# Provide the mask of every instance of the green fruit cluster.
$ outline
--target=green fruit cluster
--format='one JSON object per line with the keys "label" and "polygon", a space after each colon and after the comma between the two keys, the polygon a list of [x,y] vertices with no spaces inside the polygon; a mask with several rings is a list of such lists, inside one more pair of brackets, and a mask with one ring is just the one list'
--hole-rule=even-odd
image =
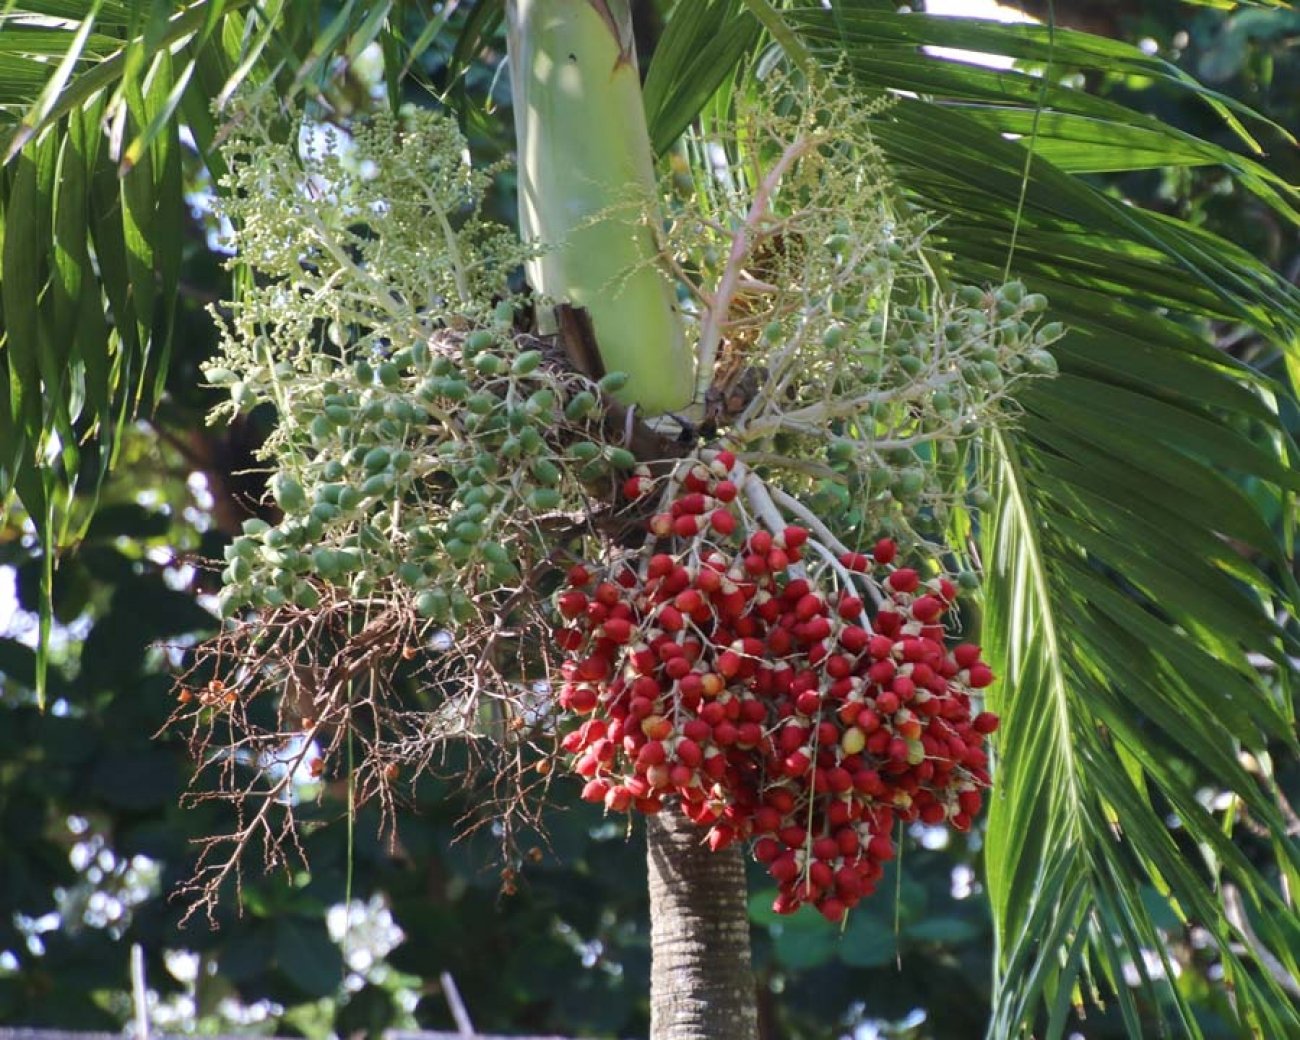
{"label": "green fruit cluster", "polygon": [[278,450],[282,461],[268,488],[284,518],[275,525],[251,519],[227,550],[220,607],[226,617],[245,608],[313,607],[333,589],[358,600],[399,591],[410,596],[421,614],[447,623],[473,620],[479,596],[518,586],[541,548],[538,523],[549,514],[582,512],[591,498],[589,487],[634,464],[631,454],[604,439],[601,395],[617,387],[619,373],[596,383],[547,363],[540,350],[518,344],[504,322],[462,334],[447,333],[396,352],[330,365],[317,358],[312,376],[298,374],[267,393],[281,404]]}

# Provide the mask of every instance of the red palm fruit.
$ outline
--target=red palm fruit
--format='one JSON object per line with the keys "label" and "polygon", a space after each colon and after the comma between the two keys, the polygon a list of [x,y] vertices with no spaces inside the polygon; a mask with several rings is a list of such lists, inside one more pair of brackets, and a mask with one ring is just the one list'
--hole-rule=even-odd
{"label": "red palm fruit", "polygon": [[690,674],[692,670],[691,664],[684,656],[672,658],[664,664],[664,671],[667,676],[672,679],[679,680]]}
{"label": "red palm fruit", "polygon": [[587,596],[582,592],[575,589],[562,593],[557,600],[557,606],[561,615],[570,620],[576,618],[584,612],[588,604]]}
{"label": "red palm fruit", "polygon": [[680,611],[670,604],[663,604],[655,616],[655,621],[660,628],[668,632],[678,632],[684,627],[684,620]]}
{"label": "red palm fruit", "polygon": [[722,676],[714,672],[706,672],[701,675],[701,692],[703,696],[712,698],[720,695],[725,688],[726,682]]}
{"label": "red palm fruit", "polygon": [[727,768],[727,761],[724,755],[711,750],[705,757],[702,768],[705,774],[714,781],[720,780],[725,776]]}
{"label": "red palm fruit", "polygon": [[842,619],[852,620],[860,616],[863,611],[863,603],[861,599],[855,596],[844,594],[837,605],[837,612]]}
{"label": "red palm fruit", "polygon": [[698,673],[691,671],[679,678],[679,689],[682,696],[688,700],[698,700],[703,694],[703,677]]}
{"label": "red palm fruit", "polygon": [[670,767],[662,762],[647,767],[645,771],[645,779],[653,790],[659,790],[669,786],[671,781],[670,774]]}
{"label": "red palm fruit", "polygon": [[626,498],[634,500],[639,498],[650,490],[653,483],[647,478],[639,476],[632,476],[625,480],[622,487],[623,493]]}
{"label": "red palm fruit", "polygon": [[896,673],[896,667],[892,659],[885,659],[873,663],[867,670],[867,679],[872,683],[883,687],[891,684]]}
{"label": "red palm fruit", "polygon": [[883,728],[867,737],[866,752],[874,756],[881,756],[887,753],[892,738],[891,731]]}
{"label": "red palm fruit", "polygon": [[891,690],[883,691],[876,699],[876,708],[883,715],[892,715],[897,712],[901,704],[901,699]]}
{"label": "red palm fruit", "polygon": [[802,629],[802,636],[809,644],[828,638],[831,632],[831,622],[826,616],[816,616],[806,621]]}
{"label": "red palm fruit", "polygon": [[889,757],[896,762],[907,762],[909,758],[909,748],[907,740],[901,737],[895,737],[889,742],[888,751]]}
{"label": "red palm fruit", "polygon": [[896,544],[890,539],[882,538],[874,546],[872,553],[876,563],[882,565],[886,565],[893,561],[897,552]]}
{"label": "red palm fruit", "polygon": [[731,535],[734,531],[736,526],[736,518],[731,512],[725,509],[716,509],[710,515],[710,525],[715,532],[724,537]]}
{"label": "red palm fruit", "polygon": [[943,613],[945,609],[943,602],[937,597],[928,595],[919,597],[913,602],[911,609],[913,616],[923,623],[928,623],[933,621]]}
{"label": "red palm fruit", "polygon": [[614,786],[607,791],[604,800],[607,810],[618,812],[626,812],[631,806],[633,796],[629,787],[623,786]]}
{"label": "red palm fruit", "polygon": [[702,492],[707,488],[712,478],[709,469],[702,464],[696,463],[690,467],[682,481],[684,489],[689,492]]}
{"label": "red palm fruit", "polygon": [[923,729],[921,721],[907,709],[903,709],[895,720],[895,728],[899,735],[907,740],[919,740]]}
{"label": "red palm fruit", "polygon": [[837,794],[842,794],[851,790],[853,786],[853,778],[849,770],[841,766],[836,766],[827,770],[827,784],[830,791]]}
{"label": "red palm fruit", "polygon": [[699,493],[688,493],[679,497],[672,503],[671,510],[673,516],[690,515],[701,515],[708,509],[710,502],[706,495]]}
{"label": "red palm fruit", "polygon": [[571,628],[556,629],[554,637],[557,645],[560,649],[570,652],[575,651],[580,648],[585,641],[585,636],[580,630]]}
{"label": "red palm fruit", "polygon": [[866,852],[869,857],[878,862],[890,861],[894,855],[894,848],[893,841],[887,833],[877,833],[867,842]]}
{"label": "red palm fruit", "polygon": [[831,888],[834,880],[834,871],[823,861],[812,861],[808,867],[808,876],[809,884],[818,892]]}
{"label": "red palm fruit", "polygon": [[691,583],[691,574],[684,565],[675,565],[671,572],[662,579],[661,591],[664,599],[674,596],[688,587]]}
{"label": "red palm fruit", "polygon": [[768,563],[765,555],[756,553],[750,553],[743,558],[743,566],[746,573],[757,576],[765,575],[768,571]]}
{"label": "red palm fruit", "polygon": [[919,576],[913,568],[900,568],[889,575],[886,580],[891,589],[897,592],[910,593],[919,587],[920,581]]}
{"label": "red palm fruit", "polygon": [[641,720],[640,727],[643,734],[651,741],[661,741],[665,739],[672,733],[673,725],[670,720],[661,715],[650,715]]}
{"label": "red palm fruit", "polygon": [[595,600],[607,608],[611,607],[619,603],[622,597],[622,593],[618,585],[608,581],[604,581],[597,585],[594,596]]}
{"label": "red palm fruit", "polygon": [[781,628],[773,629],[767,636],[767,651],[774,656],[784,656],[791,652],[794,646],[794,638],[788,630]]}
{"label": "red palm fruit", "polygon": [[840,735],[840,729],[831,721],[821,721],[816,728],[818,746],[824,750],[838,746]]}
{"label": "red palm fruit", "polygon": [[[858,701],[848,701],[839,708],[837,713],[840,720],[846,727],[852,727],[864,709],[862,703]],[[850,755],[857,751],[849,751]]]}
{"label": "red palm fruit", "polygon": [[780,830],[784,820],[783,814],[773,807],[768,805],[762,805],[756,810],[753,817],[753,826],[755,831],[759,833],[775,833]]}
{"label": "red palm fruit", "polygon": [[702,719],[694,718],[686,721],[682,726],[682,735],[692,741],[699,742],[710,738],[712,730],[711,725]]}
{"label": "red palm fruit", "polygon": [[854,774],[854,786],[856,791],[874,798],[886,794],[886,786],[876,770],[861,770]]}
{"label": "red palm fruit", "polygon": [[656,739],[650,739],[641,747],[636,756],[636,766],[646,768],[664,763],[667,757],[666,750],[662,742]]}
{"label": "red palm fruit", "polygon": [[952,581],[945,577],[941,577],[937,582],[939,595],[950,605],[955,600],[958,593],[957,588]]}
{"label": "red palm fruit", "polygon": [[715,668],[720,675],[728,679],[734,678],[740,671],[742,663],[742,657],[733,650],[729,649],[722,652],[718,657],[715,664]]}
{"label": "red palm fruit", "polygon": [[914,696],[916,688],[914,683],[910,676],[902,675],[894,677],[890,688],[893,693],[897,695],[900,701],[908,701]]}
{"label": "red palm fruit", "polygon": [[801,527],[792,525],[785,528],[782,534],[784,546],[788,548],[798,549],[805,544],[808,538],[808,534],[807,530]]}
{"label": "red palm fruit", "polygon": [[711,727],[715,726],[726,718],[726,709],[718,700],[712,700],[702,706],[699,710],[699,717]]}
{"label": "red palm fruit", "polygon": [[820,837],[813,842],[812,851],[814,857],[823,861],[837,858],[840,854],[839,845],[833,837]]}
{"label": "red palm fruit", "polygon": [[890,659],[894,646],[894,642],[889,636],[881,634],[870,635],[868,643],[869,652],[872,658],[878,660]]}
{"label": "red palm fruit", "polygon": [[713,489],[713,496],[723,503],[731,503],[737,496],[738,490],[736,485],[732,481],[724,479],[718,482]]}
{"label": "red palm fruit", "polygon": [[727,475],[734,467],[736,463],[736,457],[730,450],[722,449],[717,452],[710,467],[714,472],[721,476]]}
{"label": "red palm fruit", "polygon": [[680,763],[669,766],[669,782],[672,787],[679,789],[690,787],[695,777],[694,770]]}
{"label": "red palm fruit", "polygon": [[736,832],[729,827],[713,826],[707,834],[707,842],[711,851],[718,852],[726,848],[736,839]]}
{"label": "red palm fruit", "polygon": [[782,763],[785,774],[791,777],[800,777],[806,775],[811,767],[811,760],[808,754],[800,749],[786,756]]}
{"label": "red palm fruit", "polygon": [[621,645],[629,642],[633,634],[633,626],[629,621],[619,618],[611,617],[605,621],[602,630],[604,636],[615,643]]}
{"label": "red palm fruit", "polygon": [[684,614],[690,614],[699,608],[704,602],[703,597],[697,589],[688,588],[676,595],[673,605]]}
{"label": "red palm fruit", "polygon": [[901,627],[903,622],[902,615],[887,603],[879,608],[873,623],[876,630],[885,635],[891,637],[896,635]]}
{"label": "red palm fruit", "polygon": [[[858,897],[863,893],[864,883],[862,876],[854,869],[848,866],[844,866],[835,872],[834,882],[836,890],[841,896]],[[855,849],[858,841],[854,834]]]}
{"label": "red palm fruit", "polygon": [[979,646],[971,643],[962,643],[953,648],[952,653],[954,659],[959,668],[964,669],[969,668],[979,661],[981,650]]}
{"label": "red palm fruit", "polygon": [[965,832],[969,830],[972,822],[971,816],[963,812],[958,812],[952,816],[949,822],[952,827],[959,832]]}
{"label": "red palm fruit", "polygon": [[825,601],[819,596],[810,592],[800,597],[795,605],[794,612],[796,618],[802,622],[806,622],[823,612],[825,608]]}
{"label": "red palm fruit", "polygon": [[581,793],[581,799],[591,802],[603,802],[611,787],[605,780],[591,779],[584,786]]}
{"label": "red palm fruit", "polygon": [[706,594],[713,594],[718,592],[722,583],[722,577],[720,573],[708,567],[702,567],[693,580],[694,587]]}
{"label": "red palm fruit", "polygon": [[780,844],[772,838],[761,838],[753,844],[753,856],[758,862],[766,864],[771,863],[780,853]]}
{"label": "red palm fruit", "polygon": [[936,825],[942,823],[948,814],[943,804],[933,802],[926,805],[920,809],[919,816],[921,822],[931,825]]}
{"label": "red palm fruit", "polygon": [[846,625],[839,632],[838,639],[841,646],[848,652],[854,654],[859,654],[870,646],[871,637],[865,628],[855,625]]}
{"label": "red palm fruit", "polygon": [[692,538],[700,533],[700,525],[698,516],[687,514],[683,514],[671,522],[672,533],[679,538],[687,539]]}
{"label": "red palm fruit", "polygon": [[788,848],[795,849],[803,848],[808,839],[808,834],[805,828],[797,824],[788,824],[779,831],[778,837]]}
{"label": "red palm fruit", "polygon": [[803,746],[811,733],[807,727],[791,722],[782,726],[777,732],[776,746],[782,754],[789,754]]}
{"label": "red palm fruit", "polygon": [[793,578],[786,585],[781,594],[782,602],[792,607],[804,596],[811,592],[811,586],[806,578]]}
{"label": "red palm fruit", "polygon": [[819,900],[816,905],[818,911],[829,923],[836,924],[841,922],[847,912],[848,908],[845,902],[835,896],[826,896]]}
{"label": "red palm fruit", "polygon": [[724,720],[713,728],[713,739],[716,744],[721,747],[728,747],[736,743],[737,739],[737,729],[730,721]]}
{"label": "red palm fruit", "polygon": [[780,615],[780,603],[767,592],[762,590],[755,595],[753,602],[753,612],[762,621],[769,625],[775,624]]}
{"label": "red palm fruit", "polygon": [[650,675],[638,676],[632,683],[629,691],[631,698],[642,698],[652,702],[661,691],[658,682]]}
{"label": "red palm fruit", "polygon": [[663,808],[663,803],[660,798],[652,796],[651,797],[639,798],[634,799],[633,805],[635,809],[645,815],[653,815],[659,813]]}
{"label": "red palm fruit", "polygon": [[848,658],[838,654],[829,654],[825,661],[824,668],[828,676],[836,680],[848,678],[852,671],[852,666]]}
{"label": "red palm fruit", "polygon": [[755,722],[747,721],[737,726],[737,734],[736,743],[743,748],[755,748],[763,744],[763,733],[761,725]]}
{"label": "red palm fruit", "polygon": [[651,579],[662,578],[672,572],[677,563],[672,556],[666,553],[658,553],[651,556],[647,565],[647,576]]}
{"label": "red palm fruit", "polygon": [[703,753],[699,745],[694,740],[685,737],[678,741],[675,752],[677,760],[683,765],[693,768],[698,767],[703,761]]}
{"label": "red palm fruit", "polygon": [[972,688],[979,689],[989,686],[994,680],[994,676],[991,670],[987,665],[981,664],[976,664],[969,669],[969,684]]}
{"label": "red palm fruit", "polygon": [[586,567],[581,564],[575,564],[568,569],[567,576],[567,580],[570,585],[574,587],[581,587],[587,585],[592,579],[591,573]]}
{"label": "red palm fruit", "polygon": [[793,852],[788,851],[779,855],[770,862],[769,873],[778,883],[788,883],[794,881],[800,871]]}
{"label": "red palm fruit", "polygon": [[746,542],[746,547],[749,552],[765,556],[772,546],[772,537],[770,533],[761,529],[752,533]]}
{"label": "red palm fruit", "polygon": [[856,814],[856,803],[852,800],[837,800],[831,801],[826,811],[826,820],[832,826],[842,826],[850,822]]}
{"label": "red palm fruit", "polygon": [[822,703],[822,696],[815,690],[806,690],[798,695],[796,699],[796,710],[800,715],[811,716],[818,712]]}
{"label": "red palm fruit", "polygon": [[569,696],[567,706],[569,710],[579,714],[587,714],[596,708],[598,700],[596,692],[587,685],[573,688]]}
{"label": "red palm fruit", "polygon": [[848,570],[855,573],[866,573],[870,568],[871,561],[867,555],[857,552],[846,552],[839,555],[838,560],[840,564]]}
{"label": "red palm fruit", "polygon": [[765,556],[766,569],[775,574],[783,573],[790,565],[791,560],[787,551],[775,545]]}
{"label": "red palm fruit", "polygon": [[980,810],[982,802],[980,791],[971,789],[973,790],[965,790],[958,793],[958,803],[961,811],[972,817],[976,816]]}
{"label": "red palm fruit", "polygon": [[646,697],[634,697],[629,701],[628,716],[634,723],[639,724],[639,720],[647,717],[655,712],[654,699]]}
{"label": "red palm fruit", "polygon": [[998,716],[989,712],[982,712],[976,716],[972,721],[972,728],[978,733],[986,735],[996,731],[1000,723]]}

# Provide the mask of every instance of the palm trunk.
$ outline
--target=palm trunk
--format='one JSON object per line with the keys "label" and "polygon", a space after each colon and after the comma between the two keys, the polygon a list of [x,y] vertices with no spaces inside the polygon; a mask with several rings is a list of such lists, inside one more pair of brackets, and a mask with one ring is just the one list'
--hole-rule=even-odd
{"label": "palm trunk", "polygon": [[755,986],[751,965],[744,865],[739,845],[714,854],[704,842],[701,829],[671,809],[647,818],[647,830],[652,956],[650,1040],[755,1040],[758,1028]]}

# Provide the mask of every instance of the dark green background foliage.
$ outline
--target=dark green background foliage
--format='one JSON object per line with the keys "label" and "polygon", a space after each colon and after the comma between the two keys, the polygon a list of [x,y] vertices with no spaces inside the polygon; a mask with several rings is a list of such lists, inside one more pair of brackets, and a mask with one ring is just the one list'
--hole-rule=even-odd
{"label": "dark green background foliage", "polygon": [[[199,596],[216,588],[211,561],[262,495],[251,454],[269,417],[256,415],[230,428],[207,428],[199,368],[215,344],[205,304],[227,292],[198,211],[186,227],[169,381],[149,419],[123,434],[122,461],[102,491],[101,509],[79,550],[60,563],[53,592],[57,630],[47,712],[35,709],[30,613],[15,618],[0,645],[0,996],[0,1023],[118,1029],[129,1015],[128,947],[144,946],[149,982],[166,997],[183,989],[164,964],[163,950],[194,950],[202,959],[196,996],[198,1021],[216,1027],[222,999],[274,1003],[276,1032],[365,1031],[396,1024],[452,1025],[437,979],[451,972],[479,1029],[631,1037],[646,1032],[649,948],[642,839],[577,801],[571,783],[560,782],[544,837],[522,841],[540,854],[522,866],[514,895],[504,892],[491,824],[456,842],[478,799],[455,782],[422,778],[399,813],[395,835],[381,836],[371,809],[358,813],[349,848],[345,789],[332,784],[319,805],[303,805],[310,870],[264,876],[255,860],[248,862],[241,902],[228,892],[214,929],[199,916],[180,927],[187,905],[168,896],[193,873],[198,838],[230,828],[230,811],[218,803],[179,807],[193,768],[180,733],[156,735],[174,705],[173,677],[186,645],[214,628]],[[979,1036],[987,1019],[992,956],[990,914],[976,881],[954,897],[954,871],[978,870],[978,833],[933,850],[907,840],[901,879],[892,871],[879,894],[839,932],[806,913],[778,920],[760,874],[753,875],[751,908],[766,1035],[825,1038],[863,1019],[902,1020],[920,1008],[925,1021],[889,1035],[955,1038]],[[1107,27],[1153,44],[1220,91],[1241,98],[1285,126],[1300,126],[1300,15],[1280,10],[1185,15],[1180,6],[1153,2],[1115,5]],[[1296,230],[1235,190],[1212,168],[1111,177],[1113,190],[1148,206],[1203,222],[1292,276],[1300,262]],[[381,896],[407,938],[385,957],[389,970],[347,987],[345,959],[323,923],[331,905]],[[1093,77],[1088,88],[1227,146],[1234,143],[1212,110],[1133,77]],[[474,101],[470,136],[479,155],[494,160],[509,147],[508,98],[494,61],[475,59],[458,82]],[[1148,908],[1169,932],[1184,988],[1210,1036],[1231,1036],[1215,1022],[1225,997],[1193,942],[1152,891]],[[38,609],[39,550],[30,532],[13,515],[0,531],[0,574],[14,577],[22,611]],[[457,62],[438,37],[419,60],[431,88],[444,89]],[[1300,181],[1296,151],[1273,140],[1264,162],[1285,179]],[[1279,375],[1281,362],[1248,336],[1231,348]],[[1118,1014],[1091,1014],[1084,1030],[1094,1040],[1122,1034]],[[1058,18],[1082,17],[1090,5],[1058,0]],[[203,473],[213,502],[201,505],[189,478]],[[103,849],[92,871],[73,849],[90,844]],[[508,215],[513,185],[504,177],[494,205]],[[190,156],[185,177],[196,186],[202,177]]]}

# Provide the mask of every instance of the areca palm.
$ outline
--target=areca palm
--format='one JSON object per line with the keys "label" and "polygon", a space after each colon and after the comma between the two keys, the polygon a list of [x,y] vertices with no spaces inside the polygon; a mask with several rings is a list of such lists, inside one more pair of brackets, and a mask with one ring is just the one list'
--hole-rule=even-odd
{"label": "areca palm", "polygon": [[[1069,333],[1053,348],[1062,374],[1020,393],[1021,420],[988,438],[980,455],[995,502],[971,535],[986,570],[982,633],[1001,679],[993,703],[1003,721],[984,856],[999,942],[992,1037],[1008,1036],[1038,1020],[1059,1035],[1073,1003],[1109,993],[1136,1034],[1140,1015],[1125,973],[1163,945],[1144,891],[1157,891],[1180,921],[1204,927],[1222,962],[1243,1032],[1282,1037],[1300,1028],[1287,983],[1299,975],[1297,919],[1287,895],[1300,868],[1273,762],[1296,751],[1289,683],[1293,650],[1290,504],[1297,484],[1285,419],[1291,390],[1212,347],[1203,333],[1207,321],[1245,323],[1272,339],[1294,373],[1300,294],[1233,244],[1178,220],[1130,207],[1088,177],[1165,166],[1218,165],[1286,222],[1297,223],[1296,192],[1253,158],[1259,134],[1285,134],[1157,59],[1121,43],[1052,28],[899,14],[888,0],[789,5],[761,0],[694,0],[676,6],[645,74],[648,139],[661,158],[694,122],[706,124],[756,86],[762,54],[780,53],[799,74],[892,100],[872,129],[897,186],[895,202],[933,215],[933,262],[947,280],[986,283],[1010,273],[1046,296]],[[211,169],[220,169],[220,118],[209,109],[247,82],[319,90],[330,63],[379,41],[393,77],[437,37],[457,4],[428,19],[418,3],[338,4],[325,19],[315,3],[167,2],[30,0],[8,5],[0,22],[0,114],[8,157],[2,186],[0,479],[37,523],[47,550],[73,538],[87,508],[68,491],[105,473],[123,423],[160,385],[183,219],[182,125]],[[1236,151],[1197,139],[1123,106],[1062,85],[1067,70],[1144,77],[1201,98],[1238,134]],[[702,855],[670,834],[659,835],[659,876],[701,886],[718,870],[734,892],[737,860]],[[472,54],[504,9],[485,0],[454,20],[457,56]],[[1192,1036],[1200,1027],[1178,987],[1147,977],[1168,1021]],[[695,927],[706,933],[744,906],[697,890]],[[1012,71],[954,62],[925,47],[958,47],[1018,59]],[[543,43],[516,19],[515,72]],[[686,978],[720,993],[705,963]],[[608,126],[602,148],[636,147]],[[1235,839],[1246,826],[1259,833],[1248,856]]]}

